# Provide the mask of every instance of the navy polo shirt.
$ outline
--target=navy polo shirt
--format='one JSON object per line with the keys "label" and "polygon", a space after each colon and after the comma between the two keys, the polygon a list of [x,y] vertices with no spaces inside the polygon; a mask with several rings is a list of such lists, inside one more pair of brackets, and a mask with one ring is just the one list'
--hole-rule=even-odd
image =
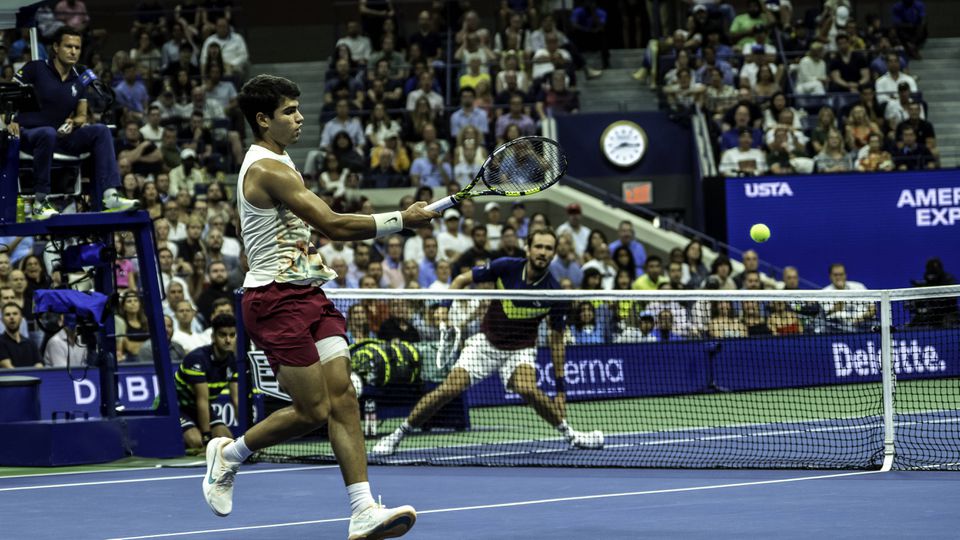
{"label": "navy polo shirt", "polygon": [[72,116],[76,110],[78,102],[85,97],[86,89],[81,82],[76,67],[72,67],[66,79],[62,80],[59,73],[54,66],[52,58],[47,60],[35,60],[27,63],[14,75],[14,80],[22,84],[29,84],[33,85],[38,96],[41,107],[39,111],[19,113],[16,118],[17,122],[23,127],[28,128],[46,126],[57,128],[62,125],[67,118]]}

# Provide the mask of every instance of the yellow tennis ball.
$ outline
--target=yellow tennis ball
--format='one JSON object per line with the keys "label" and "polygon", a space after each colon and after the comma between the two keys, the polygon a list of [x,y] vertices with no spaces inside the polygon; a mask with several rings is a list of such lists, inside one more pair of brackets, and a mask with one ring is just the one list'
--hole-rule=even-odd
{"label": "yellow tennis ball", "polygon": [[760,243],[766,242],[770,237],[771,232],[768,226],[762,223],[758,223],[753,225],[750,229],[750,236],[755,242]]}

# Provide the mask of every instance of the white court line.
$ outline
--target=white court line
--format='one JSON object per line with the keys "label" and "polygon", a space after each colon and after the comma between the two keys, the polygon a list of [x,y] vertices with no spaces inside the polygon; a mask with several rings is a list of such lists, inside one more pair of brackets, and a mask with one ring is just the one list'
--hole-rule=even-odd
{"label": "white court line", "polygon": [[37,473],[18,475],[0,476],[0,481],[11,479],[39,477],[53,476],[62,475],[77,475],[99,473],[120,472],[124,472],[146,470],[154,470],[159,467],[154,466],[148,467],[114,468],[107,469],[83,471],[52,472],[48,473]]}
{"label": "white court line", "polygon": [[[91,482],[81,482],[57,484],[0,488],[0,492],[20,491],[72,487],[76,487],[104,485],[164,481],[186,479],[195,479],[204,477],[204,473],[197,475],[181,475],[165,477],[116,480],[112,480]],[[239,472],[240,475],[265,474],[269,473],[288,472],[322,469],[338,468],[338,465],[327,465],[325,466],[313,466],[267,469],[262,470],[244,471]],[[150,469],[159,470],[154,468]]]}
{"label": "white court line", "polygon": [[[418,515],[526,506],[576,501],[648,495],[701,491],[776,484],[845,477],[882,473],[879,469],[870,471],[863,471],[770,480],[666,489],[577,496],[480,505],[427,510],[417,512]],[[137,536],[111,538],[107,540],[140,540],[239,531],[287,527],[348,521],[350,518],[330,518],[326,519],[237,527],[188,531]]]}

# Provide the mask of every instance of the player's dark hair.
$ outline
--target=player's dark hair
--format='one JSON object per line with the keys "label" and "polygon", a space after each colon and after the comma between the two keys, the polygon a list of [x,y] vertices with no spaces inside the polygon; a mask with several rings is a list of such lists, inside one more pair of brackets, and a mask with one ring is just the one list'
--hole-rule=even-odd
{"label": "player's dark hair", "polygon": [[75,29],[68,26],[64,26],[58,29],[54,35],[52,43],[58,45],[62,43],[63,37],[67,35],[76,36],[82,39],[82,33]]}
{"label": "player's dark hair", "polygon": [[214,332],[222,328],[235,328],[237,323],[235,317],[232,315],[226,314],[222,314],[213,318],[211,325]]}
{"label": "player's dark hair", "polygon": [[23,308],[19,305],[13,302],[9,302],[5,304],[4,304],[1,311],[5,311],[8,307],[15,307],[20,313],[22,317],[23,314]]}
{"label": "player's dark hair", "polygon": [[231,299],[227,298],[219,298],[214,300],[211,306],[211,311],[215,311],[218,308],[225,305],[231,305],[232,303]]}
{"label": "player's dark hair", "polygon": [[662,260],[659,256],[655,255],[651,255],[646,258],[646,259],[644,263],[644,267],[653,262],[656,262],[661,264],[662,267]]}
{"label": "player's dark hair", "polygon": [[828,273],[829,276],[833,273],[834,269],[839,267],[845,271],[845,265],[842,263],[834,263],[829,266]]}
{"label": "player's dark hair", "polygon": [[527,237],[526,242],[528,248],[532,245],[535,235],[548,235],[553,237],[555,245],[556,245],[558,241],[558,237],[556,233],[553,229],[548,227],[544,227],[533,231],[530,231]]}
{"label": "player's dark hair", "polygon": [[300,97],[300,90],[296,84],[286,78],[263,74],[254,77],[244,84],[238,96],[238,104],[253,132],[256,138],[261,138],[261,129],[257,122],[257,113],[263,113],[272,119],[283,98],[294,99]]}
{"label": "player's dark hair", "polygon": [[475,97],[476,96],[476,92],[474,88],[470,86],[462,86],[460,90],[460,94],[463,95],[464,93],[468,93]]}

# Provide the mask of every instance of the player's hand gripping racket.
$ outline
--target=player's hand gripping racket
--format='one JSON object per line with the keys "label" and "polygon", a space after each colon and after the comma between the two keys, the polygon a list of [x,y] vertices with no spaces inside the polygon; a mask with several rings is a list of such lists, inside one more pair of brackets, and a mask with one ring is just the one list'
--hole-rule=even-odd
{"label": "player's hand gripping racket", "polygon": [[457,193],[434,202],[425,207],[429,210],[439,212],[460,203],[463,199],[491,195],[518,197],[540,192],[554,184],[566,173],[567,159],[559,144],[554,140],[539,136],[525,136],[505,143],[496,148],[484,162],[474,180]]}

